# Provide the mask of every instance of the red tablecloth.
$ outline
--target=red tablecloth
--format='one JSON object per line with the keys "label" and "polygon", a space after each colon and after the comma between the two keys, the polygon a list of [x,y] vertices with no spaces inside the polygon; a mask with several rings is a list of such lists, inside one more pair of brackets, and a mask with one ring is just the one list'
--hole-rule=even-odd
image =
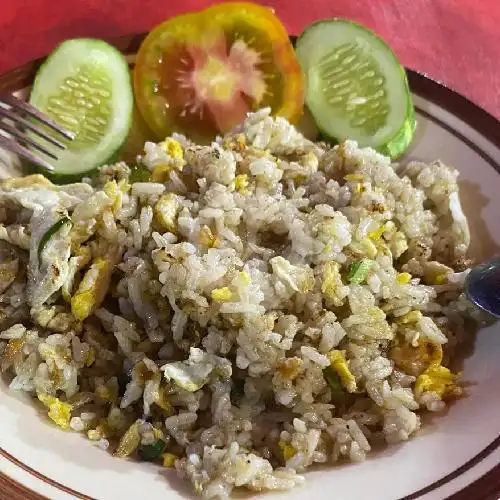
{"label": "red tablecloth", "polygon": [[[298,34],[304,26],[315,20],[335,16],[347,17],[365,24],[376,31],[391,44],[405,65],[425,73],[441,81],[470,98],[500,118],[500,68],[499,64],[500,40],[500,0],[270,0],[259,2],[274,7],[291,34]],[[111,37],[145,31],[172,15],[214,3],[207,0],[0,0],[0,73],[47,53],[61,40],[75,36]]]}

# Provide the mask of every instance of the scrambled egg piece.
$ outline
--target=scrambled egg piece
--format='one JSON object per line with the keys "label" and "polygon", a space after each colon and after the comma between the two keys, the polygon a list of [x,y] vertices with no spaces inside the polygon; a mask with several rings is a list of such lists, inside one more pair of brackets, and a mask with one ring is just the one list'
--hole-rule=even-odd
{"label": "scrambled egg piece", "polygon": [[60,427],[65,430],[69,429],[69,424],[71,417],[71,411],[72,407],[70,403],[61,402],[58,398],[51,396],[39,394],[37,396],[40,401],[49,409],[48,416]]}
{"label": "scrambled egg piece", "polygon": [[32,187],[37,186],[53,186],[52,182],[42,175],[40,174],[34,174],[23,177],[19,177],[6,179],[1,182],[2,189],[19,189]]}
{"label": "scrambled egg piece", "polygon": [[113,264],[107,259],[101,258],[96,258],[84,276],[77,290],[71,300],[71,309],[74,316],[78,319],[82,321],[92,314],[101,304],[107,292],[110,282]]}
{"label": "scrambled egg piece", "polygon": [[200,243],[210,248],[218,248],[220,244],[220,241],[218,237],[214,236],[209,226],[205,225],[200,229],[199,237]]}
{"label": "scrambled egg piece", "polygon": [[287,380],[294,380],[300,373],[303,362],[300,358],[296,357],[286,359],[280,366],[279,369],[280,374]]}
{"label": "scrambled egg piece", "polygon": [[123,192],[118,185],[115,180],[112,181],[108,181],[104,186],[104,191],[109,198],[113,201],[111,209],[115,215],[122,206]]}
{"label": "scrambled egg piece", "polygon": [[209,373],[205,371],[198,373],[196,369],[181,362],[173,362],[175,363],[170,363],[164,366],[164,372],[167,379],[174,381],[177,386],[188,392],[195,392],[202,388],[207,382]]}
{"label": "scrambled egg piece", "polygon": [[[390,358],[393,359],[396,365],[407,373],[418,377],[415,386],[415,393],[418,396],[425,392],[434,392],[444,399],[450,397],[458,397],[462,395],[463,389],[455,384],[460,375],[454,374],[447,368],[442,366],[443,354],[443,349],[441,345],[427,340],[420,340],[419,344],[416,348],[410,345],[397,346],[392,349],[390,353]],[[409,315],[420,311],[413,311],[407,314]]]}
{"label": "scrambled egg piece", "polygon": [[248,175],[246,174],[241,174],[236,176],[233,182],[234,188],[236,191],[244,195],[245,195],[249,194],[248,185],[249,187]]}
{"label": "scrambled egg piece", "polygon": [[168,363],[161,367],[167,380],[171,380],[178,386],[188,392],[195,392],[208,383],[213,373],[225,380],[229,380],[231,376],[232,370],[231,363],[226,359],[205,352],[195,347],[191,347],[189,358],[183,362],[179,361]]}
{"label": "scrambled egg piece", "polygon": [[170,158],[167,162],[156,165],[152,172],[151,179],[154,182],[167,182],[171,171],[175,169],[181,171],[182,171],[184,164],[184,158],[182,146],[179,142],[171,138],[166,138],[160,145],[164,151],[168,154]]}
{"label": "scrambled egg piece", "polygon": [[366,314],[370,317],[370,319],[376,322],[383,321],[386,319],[386,315],[384,311],[380,308],[376,306],[367,306],[365,309]]}
{"label": "scrambled egg piece", "polygon": [[368,233],[368,237],[372,240],[374,241],[378,241],[382,236],[386,230],[387,228],[386,224],[382,224],[377,230],[371,231]]}
{"label": "scrambled egg piece", "polygon": [[399,284],[405,284],[409,283],[412,278],[412,276],[411,274],[406,272],[401,272],[403,273],[399,273],[396,277],[396,282]]}
{"label": "scrambled egg piece", "polygon": [[172,193],[168,193],[161,196],[159,200],[155,203],[154,212],[157,222],[165,229],[170,232],[175,232],[177,227],[176,218],[179,211],[180,211],[181,205],[177,196]]}
{"label": "scrambled egg piece", "polygon": [[463,392],[462,388],[456,385],[456,380],[461,376],[452,373],[449,369],[437,363],[432,363],[418,378],[415,385],[415,391],[417,396],[425,392],[435,392],[443,399],[451,397],[460,397]]}
{"label": "scrambled egg piece", "polygon": [[71,302],[71,295],[75,281],[75,279],[77,272],[84,268],[91,260],[91,249],[87,246],[80,246],[76,249],[75,256],[71,257],[69,263],[69,268],[68,277],[62,286],[61,291],[63,297],[66,302]]}
{"label": "scrambled egg piece", "polygon": [[162,455],[163,461],[163,466],[167,468],[171,468],[174,467],[177,456],[171,453],[165,453]]}
{"label": "scrambled egg piece", "polygon": [[221,302],[230,301],[232,298],[232,294],[231,290],[227,287],[224,287],[212,290],[211,295],[212,299]]}
{"label": "scrambled egg piece", "polygon": [[430,285],[440,285],[446,283],[448,279],[448,275],[452,274],[454,272],[453,269],[445,265],[435,261],[431,261],[429,262],[425,262],[423,266],[423,271],[424,275],[423,278],[424,283]]}
{"label": "scrambled egg piece", "polygon": [[311,270],[292,265],[289,261],[280,256],[274,257],[269,261],[271,265],[274,274],[284,283],[295,292],[308,293],[314,286],[314,277]]}
{"label": "scrambled egg piece", "polygon": [[118,182],[118,187],[122,193],[128,193],[130,190],[132,186],[126,179],[123,179]]}
{"label": "scrambled egg piece", "polygon": [[278,444],[279,446],[282,451],[284,460],[287,461],[291,458],[296,454],[296,451],[294,447],[290,444],[280,440]]}
{"label": "scrambled egg piece", "polygon": [[342,305],[342,301],[339,300],[336,294],[337,289],[339,284],[342,284],[339,269],[338,263],[334,262],[326,262],[324,266],[321,287],[321,291],[325,298],[330,301],[339,306]]}
{"label": "scrambled egg piece", "polygon": [[173,158],[178,159],[183,159],[183,150],[181,144],[177,141],[169,137],[164,140],[161,144],[162,148]]}
{"label": "scrambled egg piece", "polygon": [[443,356],[442,345],[425,340],[420,339],[418,347],[407,345],[396,346],[391,349],[389,356],[395,363],[396,366],[412,376],[419,376],[432,365],[437,366],[441,364]]}
{"label": "scrambled egg piece", "polygon": [[47,326],[51,320],[55,317],[57,311],[55,306],[50,307],[44,308],[36,312],[34,320],[42,327],[47,327]]}
{"label": "scrambled egg piece", "polygon": [[397,322],[401,324],[408,324],[415,323],[419,322],[422,317],[422,312],[418,310],[413,310],[400,317],[397,318]]}
{"label": "scrambled egg piece", "polygon": [[357,386],[356,381],[354,376],[349,369],[348,362],[345,357],[345,351],[336,350],[332,350],[327,354],[328,360],[329,358],[331,368],[338,374],[342,383],[348,392],[354,392],[357,390]]}
{"label": "scrambled egg piece", "polygon": [[71,252],[75,253],[79,247],[81,245],[87,241],[94,233],[97,226],[95,218],[91,222],[73,225],[70,235],[71,247]]}
{"label": "scrambled egg piece", "polygon": [[228,137],[223,140],[223,145],[224,149],[237,150],[235,151],[244,152],[246,145],[246,136],[241,133]]}
{"label": "scrambled egg piece", "polygon": [[251,279],[249,273],[245,271],[241,271],[239,274],[239,275],[244,283],[246,285],[250,285],[251,281]]}
{"label": "scrambled egg piece", "polygon": [[100,418],[95,428],[96,429],[91,429],[87,431],[87,437],[93,441],[97,441],[104,438],[105,439],[110,438],[114,433],[113,429],[108,423],[107,418]]}
{"label": "scrambled egg piece", "polygon": [[160,440],[165,440],[165,438],[164,434],[162,430],[155,427],[153,427],[152,431],[155,438],[155,439]]}

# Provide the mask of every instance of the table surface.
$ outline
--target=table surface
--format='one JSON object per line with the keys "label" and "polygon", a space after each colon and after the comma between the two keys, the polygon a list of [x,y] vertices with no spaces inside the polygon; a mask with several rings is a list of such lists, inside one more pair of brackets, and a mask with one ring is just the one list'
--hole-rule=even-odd
{"label": "table surface", "polygon": [[[350,18],[371,27],[389,43],[406,66],[424,73],[465,95],[500,119],[500,70],[498,62],[498,48],[500,44],[500,0],[269,0],[261,3],[273,7],[291,34],[297,34],[312,21],[334,16]],[[2,0],[0,8],[0,74],[47,53],[59,42],[70,37],[86,36],[107,38],[146,31],[170,16],[189,10],[195,10],[214,3],[206,0]]]}

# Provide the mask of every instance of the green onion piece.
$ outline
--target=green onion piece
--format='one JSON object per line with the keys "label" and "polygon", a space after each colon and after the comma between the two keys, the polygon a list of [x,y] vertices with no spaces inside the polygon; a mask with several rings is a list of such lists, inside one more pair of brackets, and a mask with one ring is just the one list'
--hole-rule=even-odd
{"label": "green onion piece", "polygon": [[144,461],[152,461],[160,457],[164,450],[165,450],[166,444],[162,439],[158,439],[156,442],[151,445],[143,445],[139,446],[137,453],[139,458]]}
{"label": "green onion piece", "polygon": [[149,182],[151,177],[151,173],[145,166],[141,165],[136,165],[131,168],[131,173],[129,179],[130,183]]}
{"label": "green onion piece", "polygon": [[339,376],[333,369],[331,365],[323,370],[323,375],[325,379],[329,385],[332,390],[338,392],[345,392]]}
{"label": "green onion piece", "polygon": [[340,379],[339,375],[335,372],[331,366],[329,366],[323,370],[323,375],[331,390],[331,399],[334,404],[338,405],[344,402],[345,396],[345,391]]}
{"label": "green onion piece", "polygon": [[368,259],[361,259],[363,260],[353,262],[349,267],[348,275],[347,278],[350,283],[359,284],[363,282],[367,278],[369,271],[373,265],[375,261]]}
{"label": "green onion piece", "polygon": [[51,226],[42,237],[39,244],[38,249],[38,259],[40,263],[42,253],[45,247],[49,241],[51,237],[61,229],[64,225],[68,223],[72,225],[72,220],[68,217],[63,217]]}

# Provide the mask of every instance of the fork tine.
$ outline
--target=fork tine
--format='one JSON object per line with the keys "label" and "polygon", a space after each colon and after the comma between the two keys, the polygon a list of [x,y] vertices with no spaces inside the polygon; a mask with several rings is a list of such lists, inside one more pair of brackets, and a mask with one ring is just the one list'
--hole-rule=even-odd
{"label": "fork tine", "polygon": [[45,148],[34,140],[28,136],[24,134],[19,130],[13,126],[5,122],[0,120],[0,130],[3,130],[7,132],[18,139],[18,140],[28,144],[33,147],[37,149],[55,160],[59,159],[54,153]]}
{"label": "fork tine", "polygon": [[75,134],[63,127],[54,120],[43,113],[33,106],[7,93],[2,92],[0,95],[0,101],[7,104],[13,108],[20,110],[37,119],[57,132],[67,139],[72,140],[75,138]]}
{"label": "fork tine", "polygon": [[23,118],[9,109],[0,106],[0,115],[10,119],[16,124],[20,124],[24,126],[44,139],[59,148],[64,150],[66,147],[65,145],[48,134],[41,128],[30,121]]}
{"label": "fork tine", "polygon": [[13,152],[33,163],[41,167],[50,171],[54,171],[54,167],[49,163],[36,155],[28,149],[22,146],[16,141],[1,134],[0,135],[0,146]]}

